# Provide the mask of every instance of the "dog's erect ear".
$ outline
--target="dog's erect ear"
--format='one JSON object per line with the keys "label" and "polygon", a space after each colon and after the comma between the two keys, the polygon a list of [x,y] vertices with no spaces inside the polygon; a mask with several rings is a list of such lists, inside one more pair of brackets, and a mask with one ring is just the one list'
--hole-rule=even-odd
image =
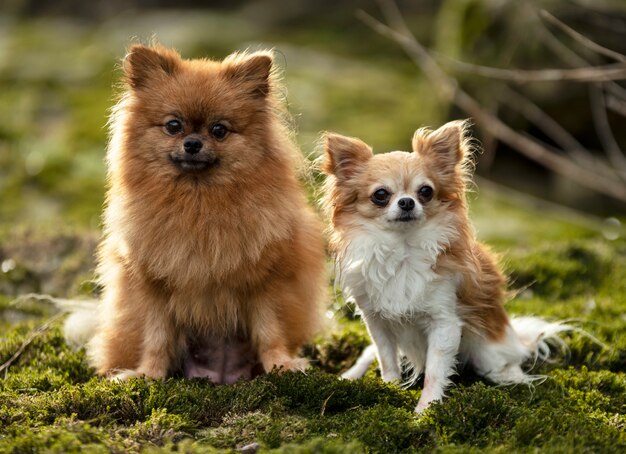
{"label": "dog's erect ear", "polygon": [[373,156],[373,151],[369,146],[359,139],[347,137],[332,133],[327,133],[324,138],[325,152],[325,157],[322,170],[329,175],[333,175],[340,181],[346,181],[352,178],[358,172],[359,168]]}
{"label": "dog's erect ear", "polygon": [[271,77],[273,62],[273,56],[271,52],[267,51],[261,51],[250,54],[234,54],[226,58],[223,63],[227,64],[225,71],[226,77],[236,83],[241,85],[243,89],[250,93],[255,97],[265,98],[270,91],[271,85]]}
{"label": "dog's erect ear", "polygon": [[154,47],[150,47],[138,44],[135,44],[130,47],[126,56],[123,62],[123,68],[128,82],[131,87],[136,89],[146,86],[151,80],[173,75],[177,70],[181,60],[180,55],[175,51],[158,46]]}
{"label": "dog's erect ear", "polygon": [[449,122],[434,131],[426,129],[418,129],[415,133],[412,140],[412,145],[413,151],[423,156],[427,156],[433,158],[443,167],[447,170],[452,170],[459,163],[463,160],[465,151],[464,140],[466,125],[465,121],[458,120]]}

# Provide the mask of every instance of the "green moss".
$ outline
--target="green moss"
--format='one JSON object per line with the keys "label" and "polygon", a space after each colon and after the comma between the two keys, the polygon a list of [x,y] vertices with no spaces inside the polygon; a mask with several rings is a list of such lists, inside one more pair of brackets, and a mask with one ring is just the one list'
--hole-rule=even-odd
{"label": "green moss", "polygon": [[318,337],[315,342],[304,349],[304,353],[310,360],[311,364],[329,373],[338,373],[347,369],[354,363],[362,351],[370,342],[368,336],[361,330],[353,330],[347,327],[341,332],[334,332],[323,337]]}
{"label": "green moss", "polygon": [[433,433],[432,428],[420,422],[413,413],[413,405],[408,408],[399,408],[393,405],[384,404],[369,408],[357,409],[346,415],[336,416],[322,426],[327,430],[336,431],[346,439],[357,439],[374,452],[392,452],[415,451],[419,449],[430,448],[434,445]]}
{"label": "green moss", "polygon": [[555,370],[551,375],[554,380],[565,389],[571,399],[575,401],[583,412],[599,410],[608,414],[618,414],[626,415],[626,375],[622,373],[612,373],[608,371],[591,371],[585,366],[578,370],[571,368],[564,370]]}
{"label": "green moss", "polygon": [[274,454],[357,454],[367,452],[364,445],[356,441],[340,441],[325,437],[317,437],[299,444],[288,444],[284,445],[279,448],[268,451]]}
{"label": "green moss", "polygon": [[9,440],[0,438],[0,452],[10,453],[47,452],[79,453],[83,452],[92,453],[109,453],[111,448],[117,447],[118,449],[122,447],[123,443],[115,444],[109,438],[110,434],[106,433],[83,422],[68,419],[59,421],[58,425],[38,428],[24,428],[17,433],[13,439]]}
{"label": "green moss", "polygon": [[144,421],[136,423],[127,430],[129,438],[137,441],[140,446],[150,445],[163,446],[170,442],[176,442],[188,437],[187,431],[193,428],[187,419],[179,415],[173,414],[169,414],[166,408],[154,409],[148,418]]}
{"label": "green moss", "polygon": [[[511,268],[545,275],[545,282],[531,294],[523,292],[508,305],[511,313],[531,313],[553,319],[577,318],[572,322],[597,338],[604,346],[580,331],[563,335],[569,349],[559,355],[555,349],[552,362],[535,365],[534,372],[548,375],[546,382],[537,386],[497,387],[484,382],[469,369],[461,370],[445,400],[432,406],[420,419],[413,412],[422,384],[407,390],[383,383],[374,371],[356,382],[340,380],[336,374],[348,367],[369,342],[361,322],[342,310],[340,294],[328,313],[333,315],[333,328],[304,349],[313,366],[307,373],[274,373],[230,386],[214,386],[204,380],[171,379],[164,381],[130,380],[122,384],[95,377],[87,365],[84,351],[73,351],[65,345],[58,320],[41,333],[36,330],[56,312],[50,304],[34,301],[12,304],[9,297],[0,297],[0,312],[20,314],[0,336],[0,363],[8,360],[28,338],[33,337],[0,381],[0,452],[51,451],[198,452],[226,452],[256,442],[263,452],[529,452],[539,449],[551,452],[618,452],[625,448],[626,406],[626,337],[623,317],[626,301],[622,294],[626,265],[621,242],[603,243],[594,238],[538,245],[533,251],[524,246],[511,251]],[[71,254],[82,241],[66,239],[55,240],[54,254],[67,261],[66,269],[81,270],[84,262]],[[57,278],[36,271],[44,286]],[[566,292],[551,283],[559,281],[574,285]],[[46,233],[30,238],[31,244],[40,245]],[[35,256],[24,252],[23,256],[36,265]],[[601,274],[586,266],[587,262],[602,269]],[[564,261],[572,264],[561,267],[554,265]]]}
{"label": "green moss", "polygon": [[600,412],[583,413],[575,409],[560,408],[556,411],[547,405],[543,405],[519,420],[512,435],[520,447],[529,446],[540,447],[551,451],[557,449],[561,452],[622,452],[626,447],[626,438],[620,427],[610,423],[610,419]]}
{"label": "green moss", "polygon": [[518,419],[528,410],[513,399],[506,390],[486,385],[482,383],[478,383],[465,387],[451,390],[449,397],[444,403],[435,404],[428,412],[427,417],[436,428],[439,441],[444,444],[464,444],[483,448],[504,443],[510,435]]}
{"label": "green moss", "polygon": [[203,444],[220,448],[228,448],[244,446],[255,442],[268,431],[272,423],[272,417],[268,414],[257,410],[252,412],[241,414],[227,414],[219,426],[214,427],[200,431],[197,436],[198,441]]}
{"label": "green moss", "polygon": [[606,245],[599,242],[582,242],[578,241],[545,245],[541,248],[533,250],[532,254],[511,254],[507,259],[513,284],[516,287],[528,288],[541,297],[552,299],[565,299],[580,295],[590,295],[596,292],[602,286],[611,266],[610,253]]}

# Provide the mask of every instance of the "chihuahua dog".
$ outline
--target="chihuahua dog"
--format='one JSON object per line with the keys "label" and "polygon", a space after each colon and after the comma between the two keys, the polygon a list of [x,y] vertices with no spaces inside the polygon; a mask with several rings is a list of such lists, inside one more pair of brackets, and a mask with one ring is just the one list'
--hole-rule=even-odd
{"label": "chihuahua dog", "polygon": [[321,305],[326,281],[322,226],[308,206],[296,172],[300,154],[291,138],[270,52],[236,53],[221,61],[183,59],[175,51],[158,46],[132,45],[124,61],[125,90],[111,117],[111,138],[107,156],[109,185],[104,218],[104,236],[98,252],[98,272],[104,291],[95,333],[87,351],[98,373],[123,379],[134,375],[160,379],[174,374],[208,378],[217,383],[228,383],[274,369],[303,370],[308,362],[297,354],[320,326]]}
{"label": "chihuahua dog", "polygon": [[375,346],[368,348],[353,368],[344,374],[345,378],[354,379],[364,374],[376,353],[384,381],[401,381],[400,358],[405,357],[413,371],[412,381],[424,372],[424,387],[416,409],[419,414],[432,402],[442,399],[458,360],[471,364],[479,374],[499,384],[529,383],[541,377],[527,375],[522,369],[523,363],[534,357],[544,357],[550,353],[546,340],[570,328],[564,324],[551,323],[532,317],[509,319],[504,309],[505,280],[492,253],[476,239],[468,217],[466,192],[470,177],[470,145],[464,122],[454,121],[436,130],[418,129],[413,136],[411,153],[398,151],[374,155],[371,148],[359,139],[330,134],[325,137],[325,158],[323,170],[327,175],[324,202],[332,221],[331,249],[336,256],[339,281],[345,294],[356,302]]}

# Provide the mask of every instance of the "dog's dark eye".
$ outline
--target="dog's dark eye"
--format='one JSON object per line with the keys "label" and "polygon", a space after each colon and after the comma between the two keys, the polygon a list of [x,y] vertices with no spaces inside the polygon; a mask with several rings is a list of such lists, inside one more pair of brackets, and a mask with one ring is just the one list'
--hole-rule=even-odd
{"label": "dog's dark eye", "polygon": [[165,128],[168,134],[173,135],[179,134],[179,133],[183,131],[183,126],[180,120],[174,119],[169,121],[165,124]]}
{"label": "dog's dark eye", "polygon": [[212,125],[210,129],[210,134],[215,138],[219,140],[223,139],[227,134],[228,133],[228,129],[224,125],[220,123],[215,123],[217,124]]}
{"label": "dog's dark eye", "polygon": [[390,192],[383,188],[381,188],[377,190],[371,195],[371,200],[375,205],[383,207],[387,205],[389,201],[391,196]]}
{"label": "dog's dark eye", "polygon": [[427,185],[423,185],[418,191],[418,197],[420,202],[423,203],[430,201],[432,198],[434,193],[433,188]]}

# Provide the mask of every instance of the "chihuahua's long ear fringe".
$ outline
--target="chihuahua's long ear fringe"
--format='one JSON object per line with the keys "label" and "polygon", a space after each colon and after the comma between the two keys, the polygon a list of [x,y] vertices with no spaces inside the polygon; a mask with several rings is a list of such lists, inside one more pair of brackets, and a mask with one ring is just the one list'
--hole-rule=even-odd
{"label": "chihuahua's long ear fringe", "polygon": [[472,178],[475,166],[474,153],[477,148],[476,142],[469,133],[471,125],[470,120],[456,120],[447,123],[435,130],[428,128],[420,128],[415,131],[412,140],[412,150],[426,159],[432,160],[440,175],[455,183],[459,195],[464,194],[469,190],[473,189]]}
{"label": "chihuahua's long ear fringe", "polygon": [[461,124],[461,138],[460,147],[463,153],[460,164],[460,168],[465,187],[466,192],[470,191],[474,189],[473,175],[475,171],[476,163],[475,155],[481,151],[480,144],[476,138],[470,133],[471,128],[473,124],[469,118],[464,120],[458,120]]}
{"label": "chihuahua's long ear fringe", "polygon": [[447,123],[435,130],[425,127],[417,129],[414,134],[412,140],[412,147],[414,152],[427,156],[434,154],[442,160],[452,166],[463,163],[471,156],[473,149],[471,142],[469,131],[472,123],[468,120],[455,120]]}
{"label": "chihuahua's long ear fringe", "polygon": [[322,170],[328,175],[334,175],[339,181],[346,181],[351,179],[358,171],[359,166],[369,160],[373,155],[373,150],[366,144],[358,138],[348,137],[333,133],[327,133],[324,135],[325,149],[325,158]]}
{"label": "chihuahua's long ear fringe", "polygon": [[356,138],[352,138],[329,132],[324,132],[321,137],[316,148],[320,152],[316,162],[317,169],[326,176],[318,198],[321,210],[328,221],[327,234],[329,238],[329,248],[332,254],[338,254],[340,248],[338,247],[339,239],[336,229],[331,227],[335,222],[339,213],[354,209],[353,204],[358,194],[357,190],[351,181],[359,172],[359,167],[373,156],[373,151],[368,145]]}

